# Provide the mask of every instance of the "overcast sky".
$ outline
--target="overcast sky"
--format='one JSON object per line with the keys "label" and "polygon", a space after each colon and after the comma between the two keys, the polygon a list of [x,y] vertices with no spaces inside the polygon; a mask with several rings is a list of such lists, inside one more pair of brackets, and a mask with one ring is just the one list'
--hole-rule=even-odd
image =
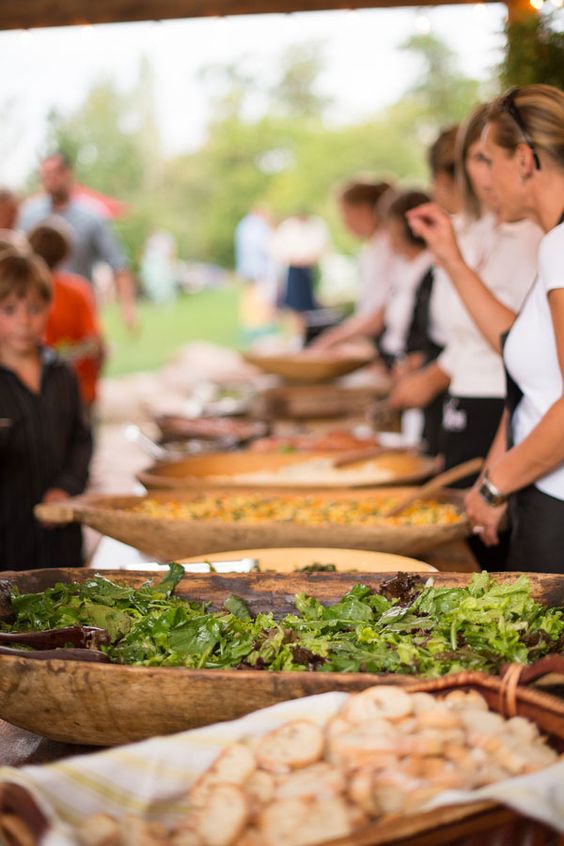
{"label": "overcast sky", "polygon": [[33,166],[44,136],[45,118],[50,108],[69,112],[81,102],[90,84],[103,75],[110,75],[125,89],[136,79],[140,57],[147,56],[154,67],[156,107],[165,153],[169,155],[197,147],[202,139],[206,122],[208,91],[196,78],[199,69],[212,63],[235,61],[246,55],[259,73],[268,73],[269,61],[286,47],[301,41],[322,40],[326,46],[327,67],[321,86],[337,100],[331,119],[345,123],[369,115],[397,98],[416,77],[417,64],[397,47],[413,32],[429,30],[444,38],[458,55],[462,70],[476,77],[486,79],[499,59],[506,8],[504,4],[478,4],[419,9],[410,8],[252,16],[52,29],[0,33],[0,185],[19,186]]}

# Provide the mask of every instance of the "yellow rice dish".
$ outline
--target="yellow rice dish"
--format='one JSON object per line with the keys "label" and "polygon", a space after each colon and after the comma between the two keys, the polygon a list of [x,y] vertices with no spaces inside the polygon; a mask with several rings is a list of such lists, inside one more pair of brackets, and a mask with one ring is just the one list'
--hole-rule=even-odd
{"label": "yellow rice dish", "polygon": [[429,500],[417,500],[395,517],[382,517],[382,513],[393,507],[398,500],[392,497],[384,499],[345,499],[310,496],[281,496],[239,495],[218,497],[203,495],[193,499],[184,501],[172,500],[165,502],[150,498],[145,499],[130,510],[137,514],[166,519],[253,523],[272,522],[290,522],[305,525],[337,524],[342,525],[372,525],[381,524],[403,526],[447,525],[459,522],[464,518],[455,505]]}

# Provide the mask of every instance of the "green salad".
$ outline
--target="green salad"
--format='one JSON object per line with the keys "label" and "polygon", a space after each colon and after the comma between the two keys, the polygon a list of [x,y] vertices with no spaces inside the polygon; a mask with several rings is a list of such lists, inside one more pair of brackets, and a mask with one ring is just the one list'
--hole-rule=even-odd
{"label": "green salad", "polygon": [[544,607],[532,598],[529,580],[523,575],[511,584],[499,584],[486,573],[474,575],[466,588],[436,587],[418,577],[404,575],[383,585],[380,593],[358,583],[331,607],[306,594],[296,595],[294,612],[276,620],[271,612],[252,615],[245,601],[234,595],[227,598],[221,610],[212,610],[203,603],[173,596],[173,590],[185,573],[180,565],[172,564],[166,577],[155,584],[148,582],[136,589],[96,575],[81,583],[59,584],[39,594],[10,593],[10,618],[0,626],[5,631],[42,630],[77,625],[98,626],[108,631],[111,643],[102,647],[112,662],[135,665],[219,669],[236,668],[293,671],[399,673],[434,677],[464,669],[496,672],[507,662],[529,663],[547,654],[562,651],[564,644],[564,617],[561,609]]}

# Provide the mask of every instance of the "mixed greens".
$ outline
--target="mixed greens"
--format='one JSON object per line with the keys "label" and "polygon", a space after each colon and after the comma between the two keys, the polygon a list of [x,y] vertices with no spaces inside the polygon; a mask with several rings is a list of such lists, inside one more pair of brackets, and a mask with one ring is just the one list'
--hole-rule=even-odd
{"label": "mixed greens", "polygon": [[435,587],[417,577],[397,577],[378,593],[359,583],[329,608],[313,597],[302,593],[295,597],[295,612],[276,620],[271,612],[252,615],[243,599],[230,595],[221,610],[171,595],[184,573],[183,567],[172,563],[168,575],[156,584],[148,582],[137,588],[118,584],[98,575],[81,583],[59,584],[39,594],[21,594],[12,590],[10,623],[0,623],[0,629],[14,631],[42,630],[75,625],[100,626],[110,634],[110,644],[101,647],[113,662],[137,665],[218,669],[240,668],[417,674],[430,678],[465,669],[497,672],[506,661],[527,663],[564,648],[564,617],[561,609],[544,607],[531,597],[530,583],[523,575],[510,585],[497,583],[487,573],[475,574],[465,588]]}

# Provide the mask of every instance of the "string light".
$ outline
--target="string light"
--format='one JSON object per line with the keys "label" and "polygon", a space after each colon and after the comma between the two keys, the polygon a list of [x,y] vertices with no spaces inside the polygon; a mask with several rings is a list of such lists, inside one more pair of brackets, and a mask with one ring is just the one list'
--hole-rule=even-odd
{"label": "string light", "polygon": [[564,4],[564,0],[551,0],[553,6],[558,9],[562,8]]}
{"label": "string light", "polygon": [[431,23],[429,18],[426,14],[418,13],[415,18],[415,28],[418,33],[422,35],[428,35],[431,31]]}
{"label": "string light", "polygon": [[544,3],[544,0],[529,0],[530,6],[536,10],[540,11],[543,7]]}

